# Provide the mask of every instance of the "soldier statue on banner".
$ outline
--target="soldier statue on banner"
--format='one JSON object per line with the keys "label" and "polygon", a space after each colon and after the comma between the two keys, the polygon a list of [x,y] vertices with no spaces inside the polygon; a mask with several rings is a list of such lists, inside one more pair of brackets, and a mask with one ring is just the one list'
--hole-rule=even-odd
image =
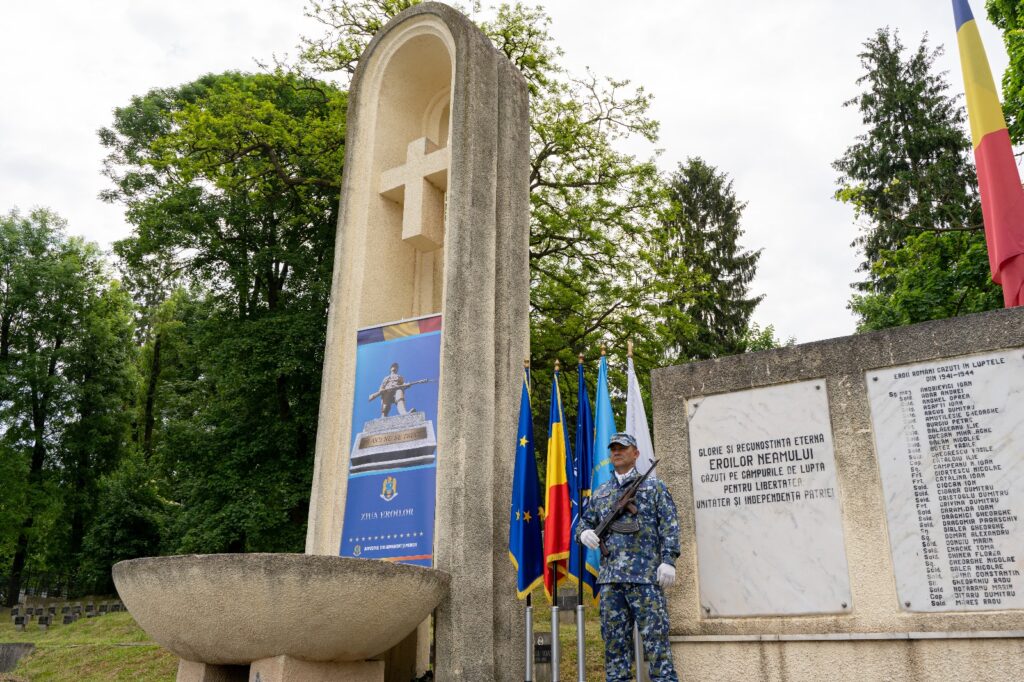
{"label": "soldier statue on banner", "polygon": [[405,401],[405,390],[412,386],[425,383],[430,380],[424,379],[407,383],[402,375],[398,373],[399,363],[395,362],[390,365],[390,372],[383,380],[378,390],[369,396],[370,402],[380,396],[381,402],[381,417],[387,417],[394,405],[397,409],[398,415],[403,415],[415,412],[415,408],[407,409]]}

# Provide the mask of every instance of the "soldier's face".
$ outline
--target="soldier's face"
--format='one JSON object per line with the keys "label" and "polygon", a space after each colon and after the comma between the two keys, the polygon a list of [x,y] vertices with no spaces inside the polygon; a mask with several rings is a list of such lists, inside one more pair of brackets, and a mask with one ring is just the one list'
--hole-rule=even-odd
{"label": "soldier's face", "polygon": [[634,465],[638,457],[639,453],[638,449],[634,446],[624,446],[620,444],[614,444],[610,447],[611,459],[614,468],[619,474],[627,473]]}

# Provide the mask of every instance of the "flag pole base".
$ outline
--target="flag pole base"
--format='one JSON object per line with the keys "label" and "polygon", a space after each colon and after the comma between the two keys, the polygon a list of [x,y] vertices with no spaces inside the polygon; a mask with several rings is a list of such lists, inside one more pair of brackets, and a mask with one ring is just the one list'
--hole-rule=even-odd
{"label": "flag pole base", "polygon": [[557,605],[557,589],[555,590],[553,605],[551,611],[551,654],[552,670],[551,678],[552,682],[560,682],[560,648],[559,625],[559,608]]}
{"label": "flag pole base", "polygon": [[577,604],[577,615],[577,682],[586,682],[585,663],[585,607],[581,604]]}

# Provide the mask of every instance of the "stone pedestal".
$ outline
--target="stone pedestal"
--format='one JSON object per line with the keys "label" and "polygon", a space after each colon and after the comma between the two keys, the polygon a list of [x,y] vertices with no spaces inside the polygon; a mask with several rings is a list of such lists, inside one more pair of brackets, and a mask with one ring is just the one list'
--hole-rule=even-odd
{"label": "stone pedestal", "polygon": [[277,656],[253,662],[247,678],[249,682],[384,682],[385,663],[381,661],[341,662],[309,662],[287,656]]}
{"label": "stone pedestal", "polygon": [[350,460],[350,470],[355,473],[428,465],[434,462],[437,443],[433,422],[426,419],[425,414],[416,412],[404,415],[385,417],[365,422],[362,430],[356,437]]}

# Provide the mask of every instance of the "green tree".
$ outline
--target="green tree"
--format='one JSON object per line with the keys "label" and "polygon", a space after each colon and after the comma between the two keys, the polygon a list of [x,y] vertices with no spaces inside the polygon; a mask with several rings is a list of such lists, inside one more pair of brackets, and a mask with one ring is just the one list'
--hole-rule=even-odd
{"label": "green tree", "polygon": [[[134,432],[144,454],[165,472],[166,495],[178,505],[168,525],[170,551],[283,551],[301,549],[308,501],[344,139],[345,93],[327,84],[294,73],[208,75],[177,88],[153,90],[115,111],[114,124],[99,133],[109,152],[105,169],[114,186],[104,198],[124,204],[135,232],[114,246],[142,307],[143,376]],[[180,292],[169,309],[163,302],[176,287]]]}
{"label": "green tree", "polygon": [[136,450],[121,459],[116,469],[102,478],[98,483],[96,506],[97,510],[84,539],[81,574],[84,583],[95,586],[98,592],[113,592],[111,568],[118,561],[161,554],[161,547],[171,506],[160,494],[161,486],[149,464]]}
{"label": "green tree", "polygon": [[740,223],[745,204],[738,199],[728,176],[698,157],[680,164],[670,180],[670,204],[656,233],[656,244],[660,247],[659,262],[671,279],[676,262],[688,263],[679,281],[673,281],[666,305],[683,310],[692,321],[694,328],[673,342],[672,349],[675,361],[713,358],[747,351],[751,315],[763,296],[750,296],[749,287],[755,274],[760,252],[743,250],[738,242],[743,233]]}
{"label": "green tree", "polygon": [[[859,108],[866,129],[833,165],[840,174],[835,198],[852,206],[863,230],[853,245],[863,250],[865,280],[857,284],[850,306],[858,316],[861,331],[990,309],[995,289],[987,273],[983,226],[970,142],[965,130],[965,114],[943,75],[934,69],[942,48],[932,49],[924,37],[915,50],[907,51],[896,32],[882,28],[866,42],[859,56],[865,73],[857,82],[865,90],[846,104]],[[933,265],[932,269],[913,267],[923,262]]]}
{"label": "green tree", "polygon": [[986,6],[989,19],[1003,32],[1004,43],[1009,57],[1009,63],[1002,76],[1003,104],[1003,111],[1007,121],[1011,139],[1016,144],[1021,144],[1024,139],[1024,29],[1024,4],[1018,0],[988,0]]}
{"label": "green tree", "polygon": [[3,532],[10,577],[5,596],[8,604],[17,599],[25,567],[70,571],[81,559],[82,540],[93,510],[88,496],[98,478],[113,466],[121,450],[125,433],[124,409],[131,385],[131,328],[130,303],[106,272],[104,260],[95,246],[66,235],[64,221],[48,210],[38,209],[24,216],[15,210],[0,218],[0,373],[0,448],[11,463],[4,467],[20,477],[4,483],[20,492],[14,497],[19,506],[7,510]]}
{"label": "green tree", "polygon": [[79,321],[78,338],[67,358],[64,377],[71,387],[69,399],[75,418],[66,425],[60,439],[61,464],[58,479],[62,512],[57,522],[57,538],[67,532],[67,541],[60,544],[59,555],[51,557],[50,565],[66,573],[74,573],[82,559],[84,538],[95,512],[99,477],[116,467],[129,448],[130,406],[137,381],[135,359],[133,305],[130,298],[117,282],[101,285],[106,273],[93,274],[102,287],[92,293],[86,312]]}

